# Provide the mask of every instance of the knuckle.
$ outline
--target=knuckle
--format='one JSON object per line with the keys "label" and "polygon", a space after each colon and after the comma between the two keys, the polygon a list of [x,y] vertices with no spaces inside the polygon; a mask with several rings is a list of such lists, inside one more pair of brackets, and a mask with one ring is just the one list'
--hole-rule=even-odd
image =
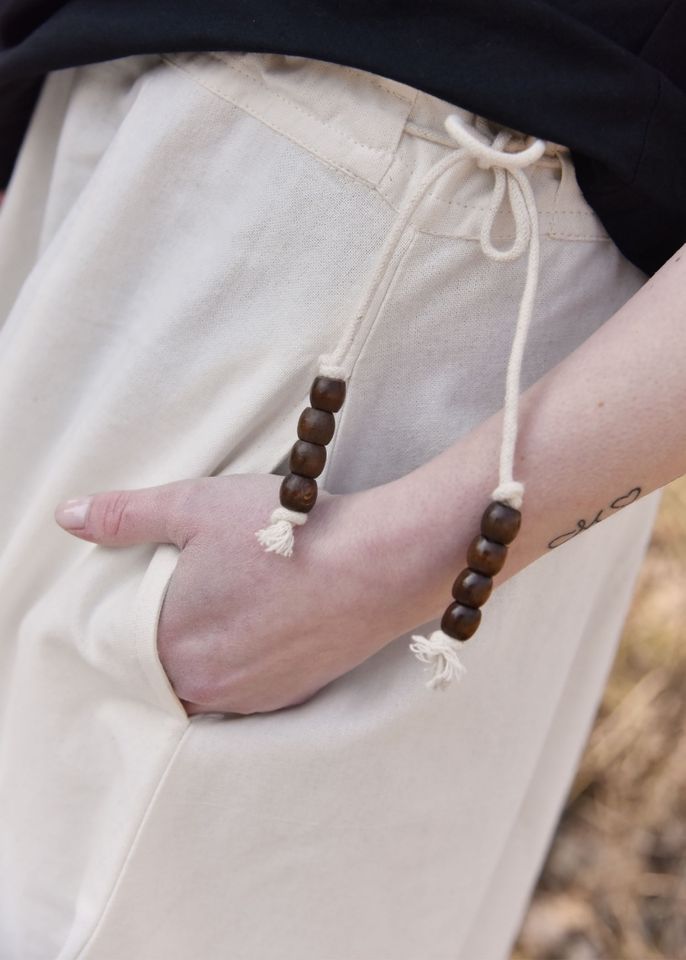
{"label": "knuckle", "polygon": [[195,484],[189,484],[178,490],[174,495],[166,497],[164,504],[160,502],[160,508],[165,510],[167,518],[167,525],[171,535],[178,543],[184,545],[197,533],[198,517],[200,513],[200,496]]}
{"label": "knuckle", "polygon": [[130,508],[130,499],[125,492],[115,492],[107,497],[103,506],[100,520],[100,524],[102,532],[107,538],[115,538],[119,535]]}

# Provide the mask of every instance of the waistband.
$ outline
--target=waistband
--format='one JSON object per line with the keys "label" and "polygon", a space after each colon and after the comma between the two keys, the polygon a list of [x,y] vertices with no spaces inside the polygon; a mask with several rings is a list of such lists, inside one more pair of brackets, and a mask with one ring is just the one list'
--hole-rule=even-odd
{"label": "waistband", "polygon": [[[491,139],[502,131],[512,134],[507,150],[519,150],[526,144],[527,134],[506,127],[395,80],[339,64],[292,55],[244,52],[163,53],[162,60],[189,75],[196,83],[255,117],[331,166],[376,188],[397,211],[408,191],[444,153],[455,151],[455,141],[449,137],[443,123],[452,114]],[[578,188],[568,147],[546,141],[543,156],[531,166],[530,176],[536,200],[541,234],[554,238],[591,241],[608,239],[606,232]],[[458,167],[431,188],[416,215],[417,225],[426,232],[477,240],[491,182],[488,172],[464,166]],[[511,219],[499,216],[493,227],[494,240],[513,239]]]}

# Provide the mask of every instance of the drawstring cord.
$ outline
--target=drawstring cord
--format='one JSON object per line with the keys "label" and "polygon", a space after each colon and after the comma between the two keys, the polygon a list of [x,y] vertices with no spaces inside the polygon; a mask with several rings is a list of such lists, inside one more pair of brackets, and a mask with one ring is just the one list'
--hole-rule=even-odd
{"label": "drawstring cord", "polygon": [[[468,156],[466,149],[459,149],[445,156],[430,169],[402,206],[381,250],[373,273],[361,303],[333,352],[319,357],[318,364],[318,376],[345,381],[350,377],[358,342],[366,336],[367,328],[372,319],[369,308],[402,236],[414,212],[428,189],[441,175]],[[293,528],[307,522],[307,513],[279,506],[271,513],[269,525],[255,534],[267,552],[273,552],[288,557],[292,555],[294,544]]]}
{"label": "drawstring cord", "polygon": [[[321,415],[322,411],[337,411],[343,403],[346,381],[350,378],[355,358],[373,320],[370,307],[411,217],[428,189],[439,177],[465,159],[474,159],[479,169],[492,170],[494,177],[493,190],[481,225],[480,244],[484,255],[495,262],[515,261],[528,249],[527,272],[507,367],[498,484],[491,494],[492,502],[502,505],[497,509],[518,511],[523,501],[524,485],[512,477],[517,433],[521,367],[526,339],[533,311],[539,275],[540,245],[538,218],[534,195],[524,168],[540,160],[547,146],[543,140],[536,139],[525,149],[513,152],[505,149],[513,134],[503,129],[490,142],[473,128],[468,127],[460,116],[452,114],[443,121],[446,131],[459,145],[458,149],[444,157],[429,170],[404,204],[384,244],[362,301],[333,352],[320,357],[312,395],[321,397],[309,414]],[[255,534],[266,551],[291,557],[294,545],[293,528],[304,523],[316,497],[316,482],[296,475],[297,496],[308,496],[311,502],[298,504],[302,509],[290,509],[282,504],[272,512],[269,525]],[[419,660],[432,666],[432,675],[426,685],[431,688],[443,687],[466,671],[458,656],[459,643],[440,628],[427,637],[413,634],[410,648]],[[505,248],[495,247],[492,237],[494,223],[506,193],[515,223],[513,244]],[[327,443],[333,432],[333,413],[323,413],[331,422],[308,423],[299,435],[307,448]],[[325,395],[336,384],[338,396]],[[312,431],[322,429],[322,438],[316,439]],[[311,471],[304,474],[305,478],[318,475]],[[307,453],[300,450],[297,455],[302,459]]]}
{"label": "drawstring cord", "polygon": [[[522,506],[524,485],[513,479],[514,456],[517,432],[521,369],[525,344],[532,316],[538,282],[540,258],[540,242],[537,211],[533,191],[523,168],[541,159],[546,147],[545,142],[537,138],[527,149],[513,153],[503,149],[512,135],[502,130],[490,146],[467,128],[459,116],[451,115],[444,120],[447,131],[470,152],[481,169],[492,169],[494,176],[494,186],[486,213],[482,222],[480,244],[485,256],[497,262],[512,261],[520,257],[528,245],[529,252],[525,285],[520,302],[514,336],[507,367],[499,471],[499,483],[490,497],[518,509]],[[495,219],[504,197],[506,182],[509,200],[515,223],[515,234],[511,247],[503,249],[494,247],[491,235]]]}
{"label": "drawstring cord", "polygon": [[370,323],[370,306],[405,230],[413,214],[430,186],[448,170],[463,160],[467,154],[467,150],[463,148],[449,154],[430,169],[404,204],[387,238],[380,254],[365,295],[357,313],[332,354],[319,357],[319,375],[346,380],[350,377],[353,359],[357,352],[355,348],[360,340],[364,339],[366,332],[365,318]]}
{"label": "drawstring cord", "polygon": [[[446,130],[468,150],[481,169],[492,169],[494,176],[494,185],[489,205],[482,223],[479,243],[486,257],[497,262],[516,260],[528,246],[529,251],[525,284],[520,302],[515,332],[507,367],[498,484],[491,494],[491,499],[519,510],[523,501],[524,485],[512,477],[517,433],[521,367],[526,339],[532,316],[539,276],[540,242],[537,211],[533,191],[523,168],[540,159],[546,148],[545,142],[537,139],[525,150],[514,153],[504,150],[511,134],[501,131],[490,145],[466,128],[459,117],[452,115],[445,120]],[[431,688],[441,688],[467,671],[458,656],[459,642],[439,628],[428,637],[413,634],[410,648],[420,661],[430,665],[432,673],[426,685]],[[495,247],[491,235],[495,219],[504,197],[506,188],[515,224],[515,235],[511,246],[504,249]]]}

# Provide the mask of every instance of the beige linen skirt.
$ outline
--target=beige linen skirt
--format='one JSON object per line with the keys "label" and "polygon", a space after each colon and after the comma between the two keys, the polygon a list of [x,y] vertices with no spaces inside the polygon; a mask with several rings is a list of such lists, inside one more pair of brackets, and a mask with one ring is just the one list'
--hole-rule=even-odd
{"label": "beige linen skirt", "polygon": [[[0,216],[0,686],[0,958],[11,960],[506,960],[601,696],[657,508],[657,491],[551,552],[495,590],[477,638],[463,649],[467,676],[444,691],[431,691],[404,635],[297,707],[260,715],[187,717],[159,662],[155,626],[179,552],[170,545],[107,549],[67,536],[52,520],[56,502],[78,494],[238,472],[282,472],[320,354],[332,350],[362,295],[400,206],[432,164],[455,148],[442,123],[450,112],[476,123],[471,113],[393,81],[338,65],[282,55],[232,53],[141,56],[57,72],[47,79]],[[338,494],[391,481],[431,458],[500,408],[526,258],[498,264],[484,255],[478,236],[493,189],[493,173],[466,159],[437,181],[422,199],[386,269],[368,336],[360,351],[321,485]],[[542,259],[539,290],[522,369],[523,390],[590,336],[646,279],[621,256],[579,191],[568,151],[552,143],[528,172],[538,209]],[[493,238],[504,245],[513,239],[513,218],[504,204],[494,224]]]}

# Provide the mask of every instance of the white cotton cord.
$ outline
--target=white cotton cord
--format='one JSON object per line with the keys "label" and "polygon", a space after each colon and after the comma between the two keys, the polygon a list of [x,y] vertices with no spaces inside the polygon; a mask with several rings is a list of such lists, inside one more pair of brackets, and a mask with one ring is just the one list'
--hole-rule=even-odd
{"label": "white cotton cord", "polygon": [[515,509],[520,510],[523,502],[524,485],[519,481],[513,480],[507,481],[507,480],[498,484],[491,494],[491,499],[508,505]]}
{"label": "white cotton cord", "polygon": [[[491,494],[491,498],[519,510],[523,501],[524,485],[512,477],[518,425],[518,407],[523,354],[534,306],[538,282],[540,258],[540,237],[535,198],[524,168],[540,159],[546,148],[545,142],[537,139],[524,150],[511,152],[504,150],[512,135],[505,131],[498,133],[491,144],[487,142],[457,115],[449,115],[444,122],[445,129],[476,161],[479,168],[492,170],[494,177],[493,191],[481,227],[480,242],[484,255],[496,262],[512,261],[520,257],[528,246],[527,272],[507,367],[498,484]],[[458,642],[439,629],[427,637],[413,635],[410,648],[419,660],[432,666],[432,674],[427,686],[431,688],[443,688],[465,671],[457,656]],[[512,244],[505,248],[495,247],[492,238],[493,226],[506,189],[515,224],[515,235]]]}
{"label": "white cotton cord", "polygon": [[431,674],[425,685],[431,689],[442,689],[448,686],[454,679],[459,679],[467,671],[458,656],[459,645],[457,641],[450,637],[441,630],[436,630],[427,638],[420,635],[413,635],[410,649],[421,662],[428,664],[431,668]]}
{"label": "white cotton cord", "polygon": [[308,519],[308,514],[291,510],[280,505],[272,512],[268,526],[256,532],[255,536],[267,552],[273,552],[289,558],[293,553],[294,541],[294,527],[304,525]]}
{"label": "white cotton cord", "polygon": [[[445,156],[429,170],[401,208],[381,250],[358,311],[353,315],[335,349],[331,354],[319,356],[317,375],[348,381],[356,353],[357,338],[366,336],[366,328],[373,318],[370,314],[370,306],[414,211],[431,184],[446,171],[469,155],[459,149]],[[257,539],[267,551],[290,557],[294,548],[294,526],[304,524],[308,516],[279,506],[272,514],[269,526],[256,532]]]}
{"label": "white cotton cord", "polygon": [[345,365],[329,363],[325,357],[320,357],[318,364],[318,375],[325,377],[347,381],[350,374],[350,369]]}
{"label": "white cotton cord", "polygon": [[[494,175],[494,187],[486,213],[482,222],[480,241],[483,252],[490,259],[498,262],[516,260],[527,247],[529,251],[525,284],[519,307],[516,326],[507,367],[499,468],[499,483],[491,494],[492,499],[506,503],[519,510],[523,501],[524,485],[513,478],[514,458],[518,426],[518,410],[522,361],[538,285],[540,258],[540,239],[537,213],[533,191],[523,168],[540,160],[546,149],[545,141],[536,138],[525,150],[513,152],[504,149],[512,135],[502,130],[490,145],[474,131],[465,126],[463,119],[457,115],[449,115],[444,123],[447,132],[476,159],[479,167],[492,170]],[[505,193],[506,181],[508,196],[515,223],[515,236],[510,248],[496,248],[491,238],[494,222]]]}
{"label": "white cotton cord", "polygon": [[365,320],[370,321],[370,307],[379,285],[382,281],[403,234],[413,214],[429,187],[445,172],[469,156],[465,150],[458,149],[439,160],[425,175],[412,193],[403,204],[380,252],[375,267],[359,308],[352,318],[333,352],[319,358],[319,374],[323,376],[334,376],[341,379],[347,380],[351,374],[358,337],[364,337],[366,330]]}
{"label": "white cotton cord", "polygon": [[525,285],[519,308],[513,341],[507,367],[499,469],[499,483],[492,494],[492,499],[503,501],[518,510],[522,505],[524,486],[513,479],[515,448],[518,429],[518,414],[522,360],[527,336],[533,312],[538,282],[540,258],[540,243],[537,214],[533,192],[526,175],[519,170],[512,171],[512,177],[517,183],[529,215],[530,229],[529,252]]}

